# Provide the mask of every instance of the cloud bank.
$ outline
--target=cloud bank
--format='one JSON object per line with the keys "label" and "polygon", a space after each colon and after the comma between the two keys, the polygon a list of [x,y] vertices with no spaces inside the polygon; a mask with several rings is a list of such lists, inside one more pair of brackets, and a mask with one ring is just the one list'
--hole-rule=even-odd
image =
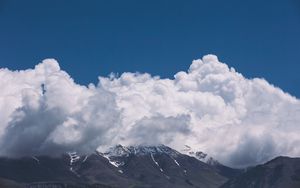
{"label": "cloud bank", "polygon": [[186,144],[209,154],[225,164],[237,167],[242,167],[263,162],[279,155],[300,156],[300,101],[287,93],[260,78],[248,79],[225,64],[220,62],[216,56],[208,55],[193,61],[187,72],[182,71],[175,74],[174,79],[163,79],[149,74],[125,73],[118,77],[112,74],[108,77],[100,77],[97,85],[91,84],[87,86],[76,84],[72,78],[64,71],[60,69],[59,64],[53,59],[46,59],[32,69],[13,71],[4,68],[0,69],[0,155],[17,156],[27,155],[56,154],[70,150],[75,150],[81,152],[91,152],[98,147],[121,143],[126,145],[147,144],[165,144],[180,150]]}

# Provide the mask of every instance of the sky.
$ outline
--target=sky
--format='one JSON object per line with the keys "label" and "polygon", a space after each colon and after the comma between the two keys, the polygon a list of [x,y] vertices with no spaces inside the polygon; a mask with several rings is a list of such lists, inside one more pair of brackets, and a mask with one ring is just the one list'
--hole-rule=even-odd
{"label": "sky", "polygon": [[248,78],[261,77],[295,96],[300,97],[300,2],[295,0],[258,1],[260,0],[244,1],[235,0],[223,1],[210,0],[198,1],[159,0],[147,1],[131,0],[127,1],[105,0],[74,1],[58,0],[46,1],[30,0],[26,1],[6,0],[0,0],[0,67],[6,67],[13,70],[31,68],[46,58],[54,58],[59,61],[61,67],[65,70],[80,84],[97,83],[99,75],[106,76],[113,72],[120,74],[124,72],[145,72],[165,78],[172,78],[179,70],[187,70],[192,61],[208,54],[216,54],[221,61],[236,69]]}
{"label": "sky", "polygon": [[299,51],[300,11],[298,1],[274,1],[270,2],[250,1],[191,1],[187,2],[179,1],[73,1],[2,1],[0,6],[0,155],[18,157],[26,155],[58,155],[67,151],[76,151],[81,154],[87,154],[116,144],[131,145],[154,145],[165,144],[179,151],[186,145],[210,155],[225,165],[241,168],[260,164],[280,155],[300,157],[300,124]]}

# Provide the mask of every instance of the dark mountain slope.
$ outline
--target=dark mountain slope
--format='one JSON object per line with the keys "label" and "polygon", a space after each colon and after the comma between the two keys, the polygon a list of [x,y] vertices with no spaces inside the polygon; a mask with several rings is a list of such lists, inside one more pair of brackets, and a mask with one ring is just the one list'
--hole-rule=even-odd
{"label": "dark mountain slope", "polygon": [[226,182],[227,178],[219,174],[216,168],[193,157],[182,154],[166,146],[150,146],[124,147],[120,145],[110,149],[108,152],[102,153],[96,152],[89,155],[79,155],[74,152],[60,157],[39,156],[37,157],[25,157],[16,159],[8,158],[0,158],[0,177],[16,182],[21,185],[26,185],[34,188],[42,185],[48,188],[57,187],[74,187],[78,188],[85,187],[168,187],[176,188],[189,187],[195,187],[216,188]]}
{"label": "dark mountain slope", "polygon": [[22,188],[22,185],[10,180],[2,178],[0,178],[0,187],[3,188]]}
{"label": "dark mountain slope", "polygon": [[278,157],[262,165],[259,165],[250,169],[236,177],[230,180],[220,188],[300,188],[300,158]]}

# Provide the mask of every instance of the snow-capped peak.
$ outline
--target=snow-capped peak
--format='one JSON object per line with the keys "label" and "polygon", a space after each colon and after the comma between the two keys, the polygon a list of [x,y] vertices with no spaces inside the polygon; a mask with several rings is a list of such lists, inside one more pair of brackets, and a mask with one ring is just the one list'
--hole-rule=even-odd
{"label": "snow-capped peak", "polygon": [[124,156],[126,158],[132,155],[138,156],[149,155],[153,158],[155,158],[153,156],[157,154],[166,154],[172,157],[176,157],[180,153],[164,145],[154,146],[141,146],[143,145],[135,146],[127,146],[118,145],[107,148],[99,149],[97,150],[98,154],[106,158],[110,164],[111,164],[116,167],[120,167],[124,165],[125,164],[124,160]]}
{"label": "snow-capped peak", "polygon": [[127,147],[120,145],[115,145],[117,146],[110,147],[107,149],[103,151],[98,151],[101,153],[108,156],[127,156],[131,153]]}
{"label": "snow-capped peak", "polygon": [[109,162],[110,163],[116,167],[120,167],[124,165],[125,164],[124,160],[124,156],[126,158],[132,155],[139,156],[148,155],[152,157],[158,154],[165,154],[171,157],[177,165],[179,165],[177,161],[176,160],[177,156],[183,154],[193,157],[202,162],[206,163],[210,165],[215,165],[219,164],[219,162],[203,152],[195,150],[191,147],[187,145],[185,145],[183,149],[182,148],[181,153],[169,147],[164,145],[152,146],[139,145],[137,146],[129,146],[118,145],[106,148],[98,149],[98,154],[106,158]]}
{"label": "snow-capped peak", "polygon": [[127,157],[130,155],[137,155],[141,156],[142,155],[155,154],[159,154],[163,153],[174,156],[179,154],[180,153],[164,145],[154,146],[141,146],[143,145],[135,146],[129,146],[115,145],[117,146],[110,147],[107,149],[103,151],[99,150],[97,151],[103,155],[110,157]]}

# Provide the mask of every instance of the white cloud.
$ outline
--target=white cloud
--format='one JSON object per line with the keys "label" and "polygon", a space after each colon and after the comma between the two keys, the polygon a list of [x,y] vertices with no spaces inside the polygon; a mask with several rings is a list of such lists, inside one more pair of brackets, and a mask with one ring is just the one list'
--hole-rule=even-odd
{"label": "white cloud", "polygon": [[300,156],[300,130],[300,101],[270,84],[262,78],[247,79],[233,69],[218,61],[217,56],[207,55],[201,60],[195,60],[187,72],[178,72],[173,79],[161,79],[148,74],[130,73],[124,73],[119,77],[99,77],[99,84],[95,87],[92,83],[88,87],[76,84],[68,74],[60,69],[58,63],[54,60],[48,59],[34,68],[23,71],[12,71],[5,69],[0,69],[0,128],[1,140],[0,155],[18,155],[36,153],[57,153],[69,149],[74,149],[84,152],[88,152],[100,145],[107,145],[119,143],[130,144],[155,144],[162,143],[180,149],[185,143],[208,153],[226,164],[236,166],[245,166],[263,162],[278,155]]}

